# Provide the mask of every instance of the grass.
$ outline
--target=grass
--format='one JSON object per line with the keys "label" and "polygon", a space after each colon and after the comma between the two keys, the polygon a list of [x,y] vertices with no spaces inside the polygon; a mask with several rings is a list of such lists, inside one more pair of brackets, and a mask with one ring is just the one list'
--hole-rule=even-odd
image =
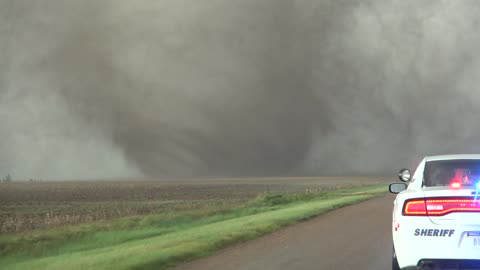
{"label": "grass", "polygon": [[237,242],[255,238],[283,227],[340,207],[352,204],[384,194],[386,189],[384,184],[308,194],[272,195],[264,195],[235,207],[214,207],[180,212],[127,218],[84,225],[0,236],[0,269],[166,269],[179,263],[210,254],[218,249]]}

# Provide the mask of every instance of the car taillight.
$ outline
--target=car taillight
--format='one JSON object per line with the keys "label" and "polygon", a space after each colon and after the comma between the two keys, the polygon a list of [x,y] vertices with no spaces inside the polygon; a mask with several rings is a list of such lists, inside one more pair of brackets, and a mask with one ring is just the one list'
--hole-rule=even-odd
{"label": "car taillight", "polygon": [[480,205],[478,201],[472,198],[433,198],[429,199],[419,199],[407,200],[404,205],[403,214],[405,216],[441,216],[456,212],[480,212]]}
{"label": "car taillight", "polygon": [[404,206],[403,215],[412,216],[422,216],[427,215],[426,205],[424,199],[420,199],[416,200],[412,200],[406,201]]}

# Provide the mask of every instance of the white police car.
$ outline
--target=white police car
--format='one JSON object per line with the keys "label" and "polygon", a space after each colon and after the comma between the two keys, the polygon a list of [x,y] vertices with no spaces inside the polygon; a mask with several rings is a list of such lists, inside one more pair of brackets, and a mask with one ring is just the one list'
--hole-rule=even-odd
{"label": "white police car", "polygon": [[429,269],[433,270],[462,269],[480,269],[480,155],[449,155],[426,157],[420,164],[413,175],[406,168],[400,172],[399,177],[404,183],[395,183],[390,185],[390,192],[397,195],[394,203],[392,228],[394,249],[392,259],[392,269]]}

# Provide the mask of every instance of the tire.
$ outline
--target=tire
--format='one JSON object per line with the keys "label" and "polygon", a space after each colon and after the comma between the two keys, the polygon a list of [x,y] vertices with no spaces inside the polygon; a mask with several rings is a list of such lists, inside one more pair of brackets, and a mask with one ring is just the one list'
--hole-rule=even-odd
{"label": "tire", "polygon": [[392,270],[401,270],[399,266],[398,261],[396,255],[395,249],[393,247],[392,258]]}

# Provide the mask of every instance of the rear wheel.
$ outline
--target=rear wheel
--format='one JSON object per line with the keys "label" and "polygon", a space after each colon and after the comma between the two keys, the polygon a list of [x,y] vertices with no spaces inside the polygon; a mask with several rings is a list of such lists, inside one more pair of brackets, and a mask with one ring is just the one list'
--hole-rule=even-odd
{"label": "rear wheel", "polygon": [[400,269],[397,258],[396,253],[394,248],[393,247],[392,258],[392,270],[400,270]]}

